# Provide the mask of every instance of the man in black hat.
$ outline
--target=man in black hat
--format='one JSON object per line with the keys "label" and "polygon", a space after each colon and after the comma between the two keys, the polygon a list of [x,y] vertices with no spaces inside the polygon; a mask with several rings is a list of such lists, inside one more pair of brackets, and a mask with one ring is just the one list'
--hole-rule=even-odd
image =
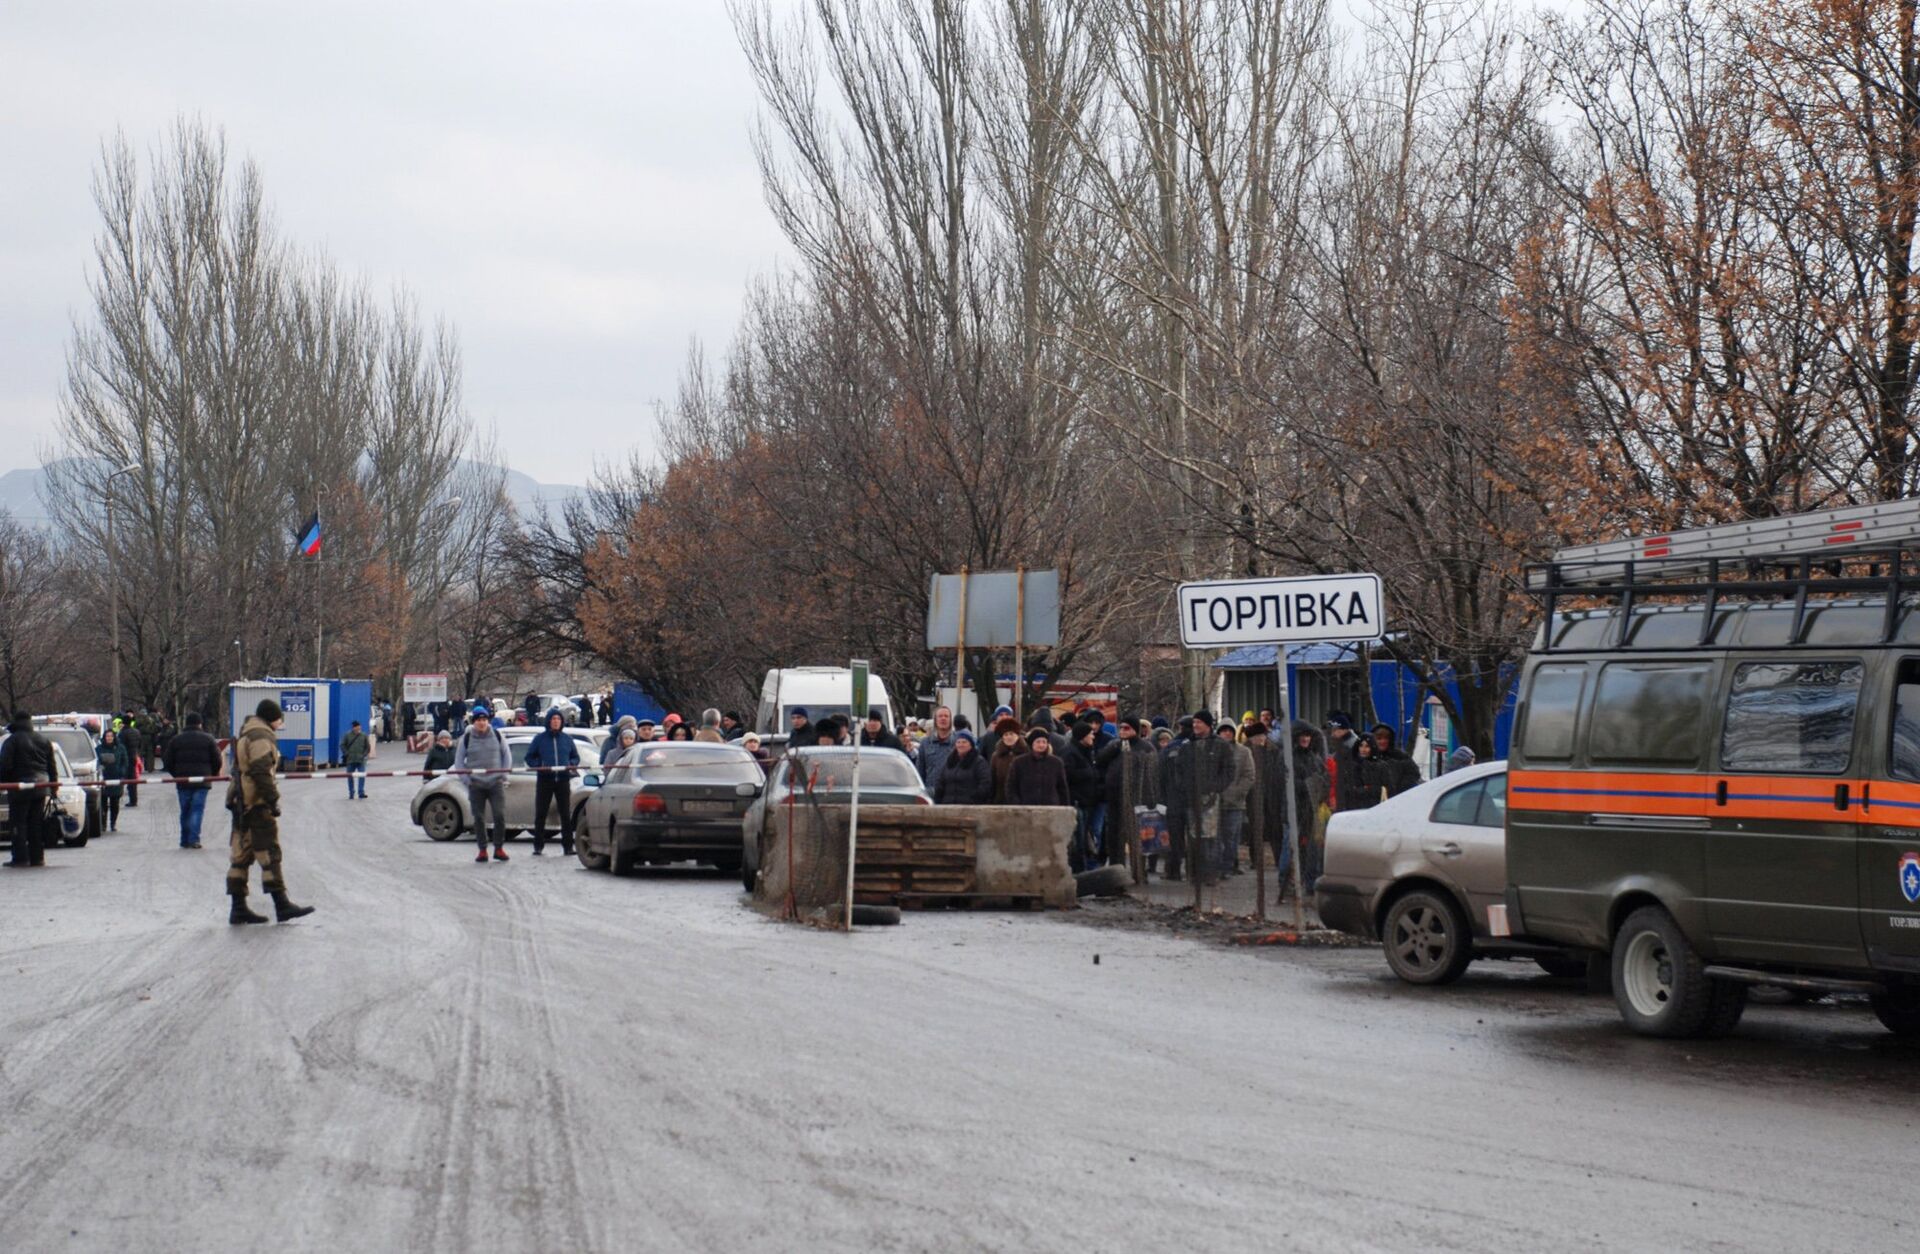
{"label": "man in black hat", "polygon": [[226,888],[231,898],[230,925],[265,923],[268,919],[251,911],[246,904],[251,866],[257,862],[261,867],[262,886],[274,899],[278,921],[287,921],[313,913],[313,908],[294,904],[288,897],[284,881],[278,823],[281,801],[276,774],[280,760],[276,733],[285,720],[280,706],[270,698],[262,700],[233,743],[234,776],[228,787],[227,804],[234,817]]}
{"label": "man in black hat", "polygon": [[886,728],[882,710],[876,707],[869,710],[859,736],[860,747],[885,748],[904,751],[898,736]]}

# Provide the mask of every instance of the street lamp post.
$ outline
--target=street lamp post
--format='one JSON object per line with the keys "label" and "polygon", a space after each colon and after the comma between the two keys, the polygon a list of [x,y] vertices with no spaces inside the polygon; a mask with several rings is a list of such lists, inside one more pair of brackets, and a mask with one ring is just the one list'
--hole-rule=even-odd
{"label": "street lamp post", "polygon": [[131,463],[112,472],[105,479],[102,492],[105,509],[106,543],[109,566],[109,607],[112,699],[111,714],[118,715],[123,711],[118,606],[119,563],[114,540],[114,494],[113,481],[118,477],[138,471],[141,467],[139,463]]}

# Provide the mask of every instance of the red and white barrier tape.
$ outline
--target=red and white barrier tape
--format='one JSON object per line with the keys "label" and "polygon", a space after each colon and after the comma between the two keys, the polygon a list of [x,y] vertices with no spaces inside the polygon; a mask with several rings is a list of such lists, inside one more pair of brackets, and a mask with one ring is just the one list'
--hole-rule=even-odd
{"label": "red and white barrier tape", "polygon": [[[500,776],[554,774],[579,774],[603,768],[582,766],[578,767],[450,768],[431,770],[287,772],[276,774],[277,779],[291,781],[398,778],[436,778],[442,776]],[[53,791],[63,787],[100,788],[135,786],[198,785],[230,782],[233,777],[225,775],[176,777],[164,775],[147,775],[136,779],[48,781],[44,782],[0,783],[0,792]]]}

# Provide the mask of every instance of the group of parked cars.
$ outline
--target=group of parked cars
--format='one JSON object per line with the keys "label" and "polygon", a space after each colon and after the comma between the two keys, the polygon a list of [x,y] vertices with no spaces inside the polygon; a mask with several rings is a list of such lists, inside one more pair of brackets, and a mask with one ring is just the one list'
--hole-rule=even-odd
{"label": "group of parked cars", "polygon": [[[844,804],[851,794],[853,749],[811,746],[774,759],[769,767],[737,742],[715,743],[652,741],[633,747],[617,765],[602,767],[600,751],[605,729],[567,729],[580,742],[581,768],[571,796],[576,855],[585,867],[624,876],[639,866],[698,863],[739,875],[750,890],[759,869],[762,850],[782,807],[806,793],[818,804]],[[871,804],[933,804],[910,758],[895,749],[866,748],[860,751],[861,797]],[[473,818],[463,778],[446,774],[426,782],[412,801],[412,820],[434,840],[451,841],[473,830]],[[510,838],[531,830],[535,821],[535,772],[508,775],[504,819]],[[538,729],[503,728],[515,768],[524,768],[527,748]]]}

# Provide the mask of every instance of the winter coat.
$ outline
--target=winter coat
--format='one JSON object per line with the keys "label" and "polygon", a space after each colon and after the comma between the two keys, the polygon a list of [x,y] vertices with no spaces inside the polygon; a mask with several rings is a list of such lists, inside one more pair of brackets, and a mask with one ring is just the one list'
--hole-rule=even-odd
{"label": "winter coat", "polygon": [[1227,749],[1230,763],[1230,773],[1227,781],[1221,790],[1220,803],[1222,811],[1246,812],[1254,782],[1254,763],[1251,751],[1247,746],[1234,741],[1221,740]]}
{"label": "winter coat", "polygon": [[340,745],[343,764],[350,766],[365,766],[370,754],[370,745],[368,735],[363,731],[350,730],[341,740]]}
{"label": "winter coat", "polygon": [[1078,806],[1098,806],[1105,800],[1105,791],[1101,773],[1096,764],[1096,749],[1076,742],[1071,743],[1062,760],[1066,770],[1072,802]]}
{"label": "winter coat", "polygon": [[1209,810],[1217,807],[1221,793],[1232,779],[1235,764],[1225,741],[1210,736],[1175,742],[1163,757],[1162,794],[1171,819],[1179,825],[1178,830],[1194,835],[1213,834],[1202,831],[1202,821]]}
{"label": "winter coat", "polygon": [[[1329,801],[1332,783],[1327,764],[1324,739],[1318,729],[1309,723],[1297,720],[1293,724],[1288,747],[1294,758],[1294,803],[1299,814],[1303,833],[1312,831],[1320,805]],[[1298,749],[1297,744],[1300,735],[1311,735],[1313,739],[1309,749]]]}
{"label": "winter coat", "polygon": [[965,756],[949,753],[935,772],[931,785],[934,801],[943,805],[985,805],[994,803],[995,780],[993,768],[987,757],[976,748]]}
{"label": "winter coat", "polygon": [[726,743],[726,736],[716,727],[703,727],[694,733],[694,741],[702,743]]}
{"label": "winter coat", "polygon": [[1015,762],[1029,753],[1026,743],[1022,740],[1011,747],[1002,744],[996,746],[989,760],[994,779],[993,801],[998,804],[1010,804],[1007,797],[1009,773]]}
{"label": "winter coat", "polygon": [[1011,805],[1036,806],[1067,806],[1073,803],[1066,767],[1059,757],[1051,753],[1044,755],[1031,752],[1019,756],[1012,762],[1007,775],[1005,803]]}
{"label": "winter coat", "polygon": [[436,742],[428,751],[424,764],[424,770],[431,774],[448,770],[454,765],[455,751],[451,744],[443,746]]}
{"label": "winter coat", "polygon": [[863,747],[890,749],[905,752],[904,747],[898,736],[883,726],[878,733],[869,733],[862,722],[858,735],[858,744]]}
{"label": "winter coat", "polygon": [[1137,738],[1130,740],[1116,738],[1096,755],[1096,764],[1102,772],[1103,795],[1107,806],[1106,831],[1113,834],[1113,848],[1130,849],[1138,844],[1138,807],[1152,808],[1160,803],[1160,755],[1149,740]]}
{"label": "winter coat", "polygon": [[1388,763],[1370,756],[1363,758],[1355,752],[1337,758],[1338,792],[1338,810],[1343,811],[1369,809],[1381,802],[1383,792],[1389,785]]}
{"label": "winter coat", "polygon": [[1376,749],[1375,757],[1381,764],[1389,795],[1397,795],[1421,783],[1418,767],[1407,753],[1398,747],[1397,738],[1391,728],[1386,728],[1390,746],[1384,751]]}
{"label": "winter coat", "polygon": [[[935,781],[942,766],[952,754],[957,734],[950,731],[945,741],[931,734],[920,744],[916,764],[923,780],[930,786]],[[981,757],[976,744],[975,755]]]}
{"label": "winter coat", "polygon": [[47,782],[54,778],[54,758],[51,743],[34,728],[30,717],[23,716],[12,721],[5,745],[0,747],[0,782]]}
{"label": "winter coat", "polygon": [[112,745],[103,740],[95,747],[99,765],[99,776],[103,781],[133,779],[133,766],[131,756],[126,746],[117,739]]}
{"label": "winter coat", "polygon": [[[220,773],[221,757],[216,740],[208,733],[198,728],[190,728],[173,735],[163,757],[163,765],[168,774],[177,777],[199,777],[214,776]],[[184,789],[200,788],[205,789],[212,785],[179,785]]]}
{"label": "winter coat", "polygon": [[546,730],[532,738],[527,751],[525,762],[528,767],[561,767],[576,768],[581,764],[576,740],[563,730],[558,732]]}
{"label": "winter coat", "polygon": [[[472,769],[478,771],[496,771],[510,768],[512,763],[510,748],[497,728],[482,736],[471,728],[455,740],[455,769]],[[505,776],[497,774],[480,774],[467,777],[468,789],[486,789],[505,784]]]}

